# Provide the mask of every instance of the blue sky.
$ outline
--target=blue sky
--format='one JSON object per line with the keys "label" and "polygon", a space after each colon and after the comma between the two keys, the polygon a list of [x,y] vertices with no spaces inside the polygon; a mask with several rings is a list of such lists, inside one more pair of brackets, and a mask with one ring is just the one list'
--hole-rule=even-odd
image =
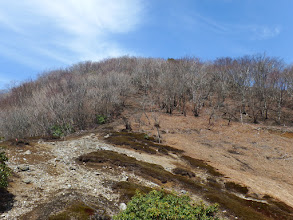
{"label": "blue sky", "polygon": [[23,1],[15,0],[0,0],[0,88],[5,88],[13,83],[35,78],[39,74],[45,71],[68,66],[79,61],[91,60],[95,61],[110,57],[129,55],[149,57],[177,58],[185,56],[195,56],[207,60],[225,56],[236,57],[250,54],[261,53],[282,58],[289,64],[293,63],[293,18],[292,14],[293,0],[151,0],[27,0]]}

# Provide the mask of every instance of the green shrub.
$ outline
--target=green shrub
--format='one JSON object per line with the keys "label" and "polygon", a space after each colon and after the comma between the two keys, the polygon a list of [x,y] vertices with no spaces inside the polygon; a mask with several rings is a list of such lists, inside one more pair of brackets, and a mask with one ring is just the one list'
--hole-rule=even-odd
{"label": "green shrub", "polygon": [[218,210],[218,205],[206,206],[202,203],[197,204],[195,205],[191,203],[190,197],[186,196],[177,196],[173,194],[167,193],[163,191],[158,191],[154,190],[149,193],[145,195],[138,192],[127,205],[127,209],[116,216],[114,216],[114,219],[124,220],[133,219],[197,219],[206,220],[219,219],[215,216]]}
{"label": "green shrub", "polygon": [[150,138],[148,134],[144,134],[144,139],[149,140]]}
{"label": "green shrub", "polygon": [[10,174],[10,170],[6,164],[6,161],[8,161],[8,159],[5,154],[4,152],[0,152],[0,188],[6,188],[8,185],[8,178]]}
{"label": "green shrub", "polygon": [[107,120],[107,116],[103,115],[96,115],[97,124],[101,124],[99,125],[104,124],[105,124]]}
{"label": "green shrub", "polygon": [[51,133],[53,137],[58,138],[62,137],[66,135],[74,132],[74,130],[72,126],[73,125],[68,124],[64,124],[62,125],[55,125],[51,127]]}

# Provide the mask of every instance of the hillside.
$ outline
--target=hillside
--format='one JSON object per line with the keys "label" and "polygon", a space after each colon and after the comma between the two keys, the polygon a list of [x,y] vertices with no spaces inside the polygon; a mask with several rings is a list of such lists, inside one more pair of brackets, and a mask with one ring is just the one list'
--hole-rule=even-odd
{"label": "hillside", "polygon": [[293,150],[293,74],[292,67],[286,65],[276,58],[255,55],[236,59],[227,58],[209,62],[205,62],[192,58],[162,60],[158,59],[132,58],[125,57],[105,60],[101,62],[87,62],[78,64],[63,70],[58,70],[43,74],[35,81],[26,82],[1,95],[0,101],[1,113],[0,135],[2,139],[1,145],[9,159],[8,166],[13,170],[8,188],[0,190],[0,219],[74,219],[108,219],[119,212],[119,204],[127,203],[134,194],[136,189],[147,192],[152,188],[158,189],[162,187],[182,195],[188,193],[194,201],[203,201],[208,204],[219,203],[219,217],[226,219],[293,219],[293,164],[292,160]]}
{"label": "hillside", "polygon": [[211,118],[216,116],[225,118],[229,121],[238,121],[248,123],[257,123],[262,122],[268,125],[278,125],[291,126],[293,122],[292,114],[293,102],[293,70],[292,66],[285,65],[280,59],[258,55],[236,58],[221,58],[211,62],[203,62],[196,58],[168,59],[169,60],[146,58],[124,57],[95,62],[86,62],[77,64],[65,69],[57,70],[41,74],[37,80],[25,82],[0,96],[1,119],[0,128],[0,134],[5,139],[52,135],[57,130],[61,130],[65,134],[94,127],[97,123],[97,116],[103,116],[109,119],[115,119],[125,107],[125,100],[134,95],[139,95],[139,103],[142,108],[160,108],[162,112],[171,114],[176,110],[184,115],[192,113],[196,118],[201,115],[203,109],[208,110]]}

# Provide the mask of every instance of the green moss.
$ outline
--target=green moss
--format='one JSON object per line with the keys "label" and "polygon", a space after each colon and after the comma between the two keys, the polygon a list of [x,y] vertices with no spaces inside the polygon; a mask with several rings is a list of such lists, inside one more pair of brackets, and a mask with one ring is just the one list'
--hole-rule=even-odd
{"label": "green moss", "polygon": [[219,183],[216,179],[217,178],[212,177],[208,177],[207,180],[207,185],[212,188],[215,189],[222,190],[222,184]]}
{"label": "green moss", "polygon": [[127,146],[133,149],[151,154],[156,154],[157,152],[161,153],[167,156],[169,152],[176,153],[182,153],[183,151],[169,146],[156,143],[154,138],[147,135],[143,133],[134,133],[128,132],[122,131],[124,132],[115,132],[111,134],[111,136],[106,139],[106,141],[112,144],[118,145],[121,146]]}
{"label": "green moss", "polygon": [[202,169],[204,170],[211,175],[214,176],[220,177],[224,175],[219,172],[213,167],[209,165],[205,162],[202,160],[197,159],[193,158],[192,158],[188,156],[183,155],[181,158],[189,163],[192,167]]}
{"label": "green moss", "polygon": [[225,208],[228,212],[236,216],[241,219],[251,219],[264,220],[268,218],[261,213],[260,213],[253,208],[245,205],[244,200],[234,195],[228,193],[211,190],[210,190],[204,194],[205,199],[209,201],[214,203],[218,203],[221,207]]}
{"label": "green moss", "polygon": [[[110,151],[102,151],[95,152],[79,157],[78,161],[89,163],[104,163],[122,167],[131,172],[144,178],[149,179],[152,181],[158,181],[161,183],[165,183],[170,182],[186,190],[202,197],[213,203],[219,203],[221,208],[225,209],[231,214],[237,216],[241,219],[266,219],[270,218],[279,219],[292,219],[292,215],[293,211],[290,207],[282,206],[282,204],[271,202],[269,204],[243,199],[224,189],[221,184],[217,183],[216,179],[221,175],[210,166],[202,161],[193,159],[185,156],[192,166],[194,167],[207,170],[212,175],[207,185],[200,184],[200,181],[195,178],[189,178],[187,174],[182,176],[182,172],[176,175],[167,171],[161,166],[140,161],[126,155]],[[138,186],[124,183],[120,183],[116,188],[122,187],[125,191],[125,198],[130,198]],[[233,186],[233,190],[241,190],[242,192],[246,191],[245,187],[239,189],[237,184],[228,184],[231,188]],[[186,169],[185,171],[191,172]]]}
{"label": "green moss", "polygon": [[136,174],[152,180],[158,180],[162,183],[173,182],[179,183],[180,182],[185,182],[188,186],[193,185],[194,188],[195,182],[179,175],[175,175],[165,170],[162,166],[141,161],[139,161],[132,157],[128,157],[128,156],[124,154],[120,154],[116,152],[100,150],[100,151],[87,154],[79,157],[78,160],[79,162],[92,163],[105,163],[126,168],[128,171],[132,171]]}
{"label": "green moss", "polygon": [[183,176],[188,176],[190,178],[195,177],[195,174],[193,172],[186,169],[181,168],[177,167],[175,168],[171,171],[175,174]]}
{"label": "green moss", "polygon": [[282,202],[268,195],[265,195],[263,198],[271,204],[272,204],[277,207],[281,210],[286,211],[288,213],[292,213],[292,220],[293,218],[293,208]]}
{"label": "green moss", "polygon": [[273,202],[268,200],[267,199],[268,203],[264,203],[251,200],[245,200],[227,192],[212,191],[205,193],[205,198],[212,202],[216,202],[227,209],[235,215],[243,219],[293,219],[293,209],[285,204],[280,202]]}
{"label": "green moss", "polygon": [[239,184],[232,182],[227,182],[225,183],[225,187],[227,190],[231,190],[242,194],[247,194],[249,190],[248,189],[247,187],[239,185]]}
{"label": "green moss", "polygon": [[61,212],[49,217],[49,220],[64,220],[73,219],[82,220],[86,220],[90,219],[90,216],[93,216],[95,212],[95,210],[89,207],[83,203],[82,202],[78,202],[76,203],[75,203]]}
{"label": "green moss", "polygon": [[130,201],[130,200],[136,193],[138,191],[142,193],[147,193],[151,191],[153,189],[149,187],[148,187],[138,184],[132,182],[120,181],[122,182],[117,182],[112,185],[112,189],[116,191],[119,191],[120,195],[120,201],[126,202]]}

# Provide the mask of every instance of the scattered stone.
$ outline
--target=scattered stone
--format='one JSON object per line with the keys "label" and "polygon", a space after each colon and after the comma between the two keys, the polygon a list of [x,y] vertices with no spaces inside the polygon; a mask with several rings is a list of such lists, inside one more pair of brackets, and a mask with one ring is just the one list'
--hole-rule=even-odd
{"label": "scattered stone", "polygon": [[103,137],[105,138],[109,138],[111,136],[108,134]]}
{"label": "scattered stone", "polygon": [[20,172],[28,171],[30,169],[28,165],[20,165],[17,167]]}
{"label": "scattered stone", "polygon": [[94,174],[98,176],[102,174],[98,172],[94,172]]}
{"label": "scattered stone", "polygon": [[187,191],[185,190],[181,190],[182,195],[183,194],[187,194]]}
{"label": "scattered stone", "polygon": [[89,136],[92,138],[94,138],[95,134],[93,133],[92,132]]}
{"label": "scattered stone", "polygon": [[31,154],[31,151],[29,150],[26,151],[22,154],[29,155]]}
{"label": "scattered stone", "polygon": [[44,141],[45,140],[42,139],[38,140],[38,144],[44,143]]}
{"label": "scattered stone", "polygon": [[122,211],[126,210],[127,206],[125,203],[120,203],[119,205],[119,209]]}
{"label": "scattered stone", "polygon": [[72,170],[76,170],[77,168],[73,166],[70,166],[69,169]]}
{"label": "scattered stone", "polygon": [[23,179],[22,182],[28,184],[29,184],[33,181],[31,179],[25,178],[27,179]]}
{"label": "scattered stone", "polygon": [[123,176],[121,181],[128,181],[129,179],[129,177],[127,176]]}

